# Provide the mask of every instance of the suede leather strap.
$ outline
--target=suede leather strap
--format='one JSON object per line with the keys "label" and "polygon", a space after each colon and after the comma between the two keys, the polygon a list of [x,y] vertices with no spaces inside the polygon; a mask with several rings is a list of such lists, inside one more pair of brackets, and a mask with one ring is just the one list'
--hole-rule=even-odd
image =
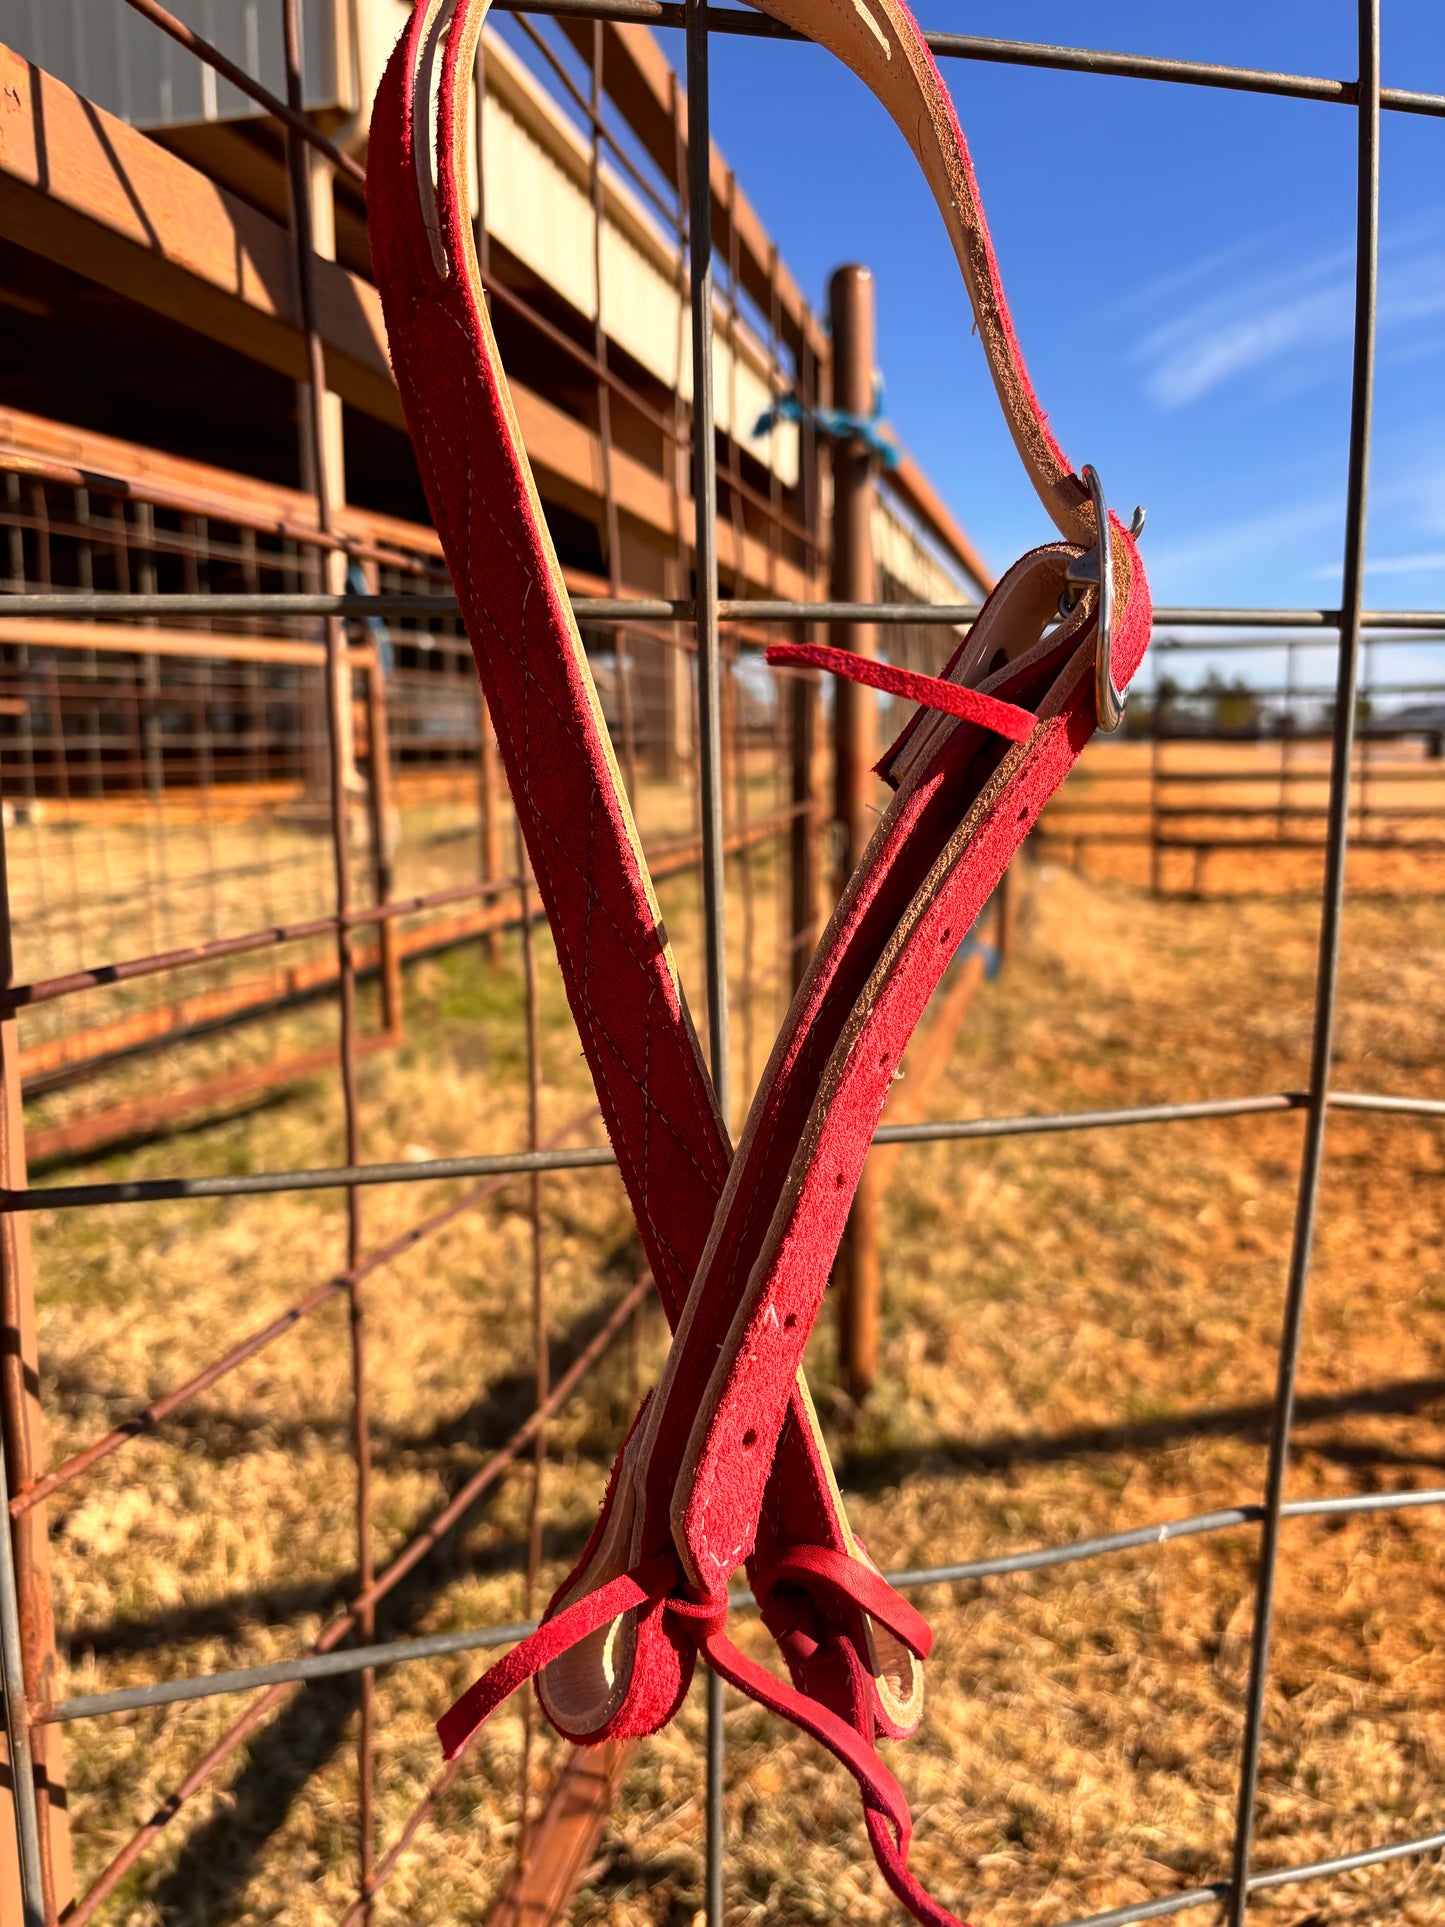
{"label": "suede leather strap", "polygon": [[933,1634],[923,1617],[875,1571],[855,1560],[845,1558],[827,1548],[809,1545],[794,1547],[780,1557],[765,1564],[759,1561],[754,1573],[754,1584],[771,1597],[782,1587],[796,1587],[809,1594],[820,1586],[851,1600],[865,1610],[875,1622],[886,1627],[922,1660],[931,1653]]}
{"label": "suede leather strap", "polygon": [[[434,519],[462,605],[527,847],[557,944],[563,977],[640,1233],[670,1323],[677,1320],[702,1253],[731,1156],[681,992],[576,627],[520,439],[477,277],[468,208],[465,84],[486,4],[418,6],[388,69],[373,110],[368,189],[372,251],[397,378]],[[906,1692],[886,1695],[877,1681],[870,1628],[852,1608],[783,1644],[794,1678],[856,1723],[900,1734],[916,1723],[922,1685],[911,1668]],[[787,1489],[790,1527],[849,1557],[854,1546],[804,1387],[792,1390],[774,1479]],[[650,1690],[583,1731],[547,1709],[575,1738],[651,1729],[685,1688],[691,1657],[654,1641]],[[441,57],[435,139],[427,125],[432,69]],[[609,1524],[615,1480],[584,1566]]]}
{"label": "suede leather strap", "polygon": [[[908,1889],[914,1886],[905,1866],[912,1821],[903,1791],[866,1737],[820,1702],[801,1693],[739,1652],[725,1636],[728,1607],[724,1594],[695,1599],[683,1593],[677,1558],[664,1553],[618,1576],[552,1616],[471,1687],[437,1723],[445,1758],[457,1758],[475,1731],[515,1689],[626,1614],[659,1608],[723,1678],[765,1707],[779,1713],[821,1742],[852,1774],[861,1789],[867,1814],[879,1822],[882,1853]],[[872,1586],[858,1563],[811,1547],[790,1562],[789,1580],[814,1579],[850,1592],[856,1587],[875,1608],[890,1590],[877,1578]],[[927,1902],[932,1917],[951,1919]],[[927,1628],[913,1629],[926,1643]],[[892,1610],[903,1604],[894,1596]]]}
{"label": "suede leather strap", "polygon": [[[377,96],[368,173],[373,252],[398,380],[434,517],[460,597],[574,1013],[643,1242],[676,1334],[659,1384],[628,1433],[588,1547],[536,1633],[483,1678],[440,1724],[450,1753],[521,1680],[534,1676],[549,1719],[577,1740],[652,1731],[677,1708],[700,1650],[722,1675],[826,1744],[859,1780],[873,1852],[894,1893],[923,1921],[952,1921],[909,1874],[907,1804],[874,1744],[917,1723],[928,1628],[880,1577],[849,1530],[798,1368],[880,1112],[904,1048],[948,962],[1034,821],[1093,732],[1097,591],[1054,626],[1067,569],[1097,539],[1090,493],[1062,456],[1029,384],[1005,304],[965,145],[931,56],[899,0],[764,0],[763,9],[841,56],[885,103],[925,169],[965,276],[991,372],[1022,459],[1062,539],[1030,554],[1008,571],[940,679],[808,652],[789,659],[847,671],[926,703],[880,766],[896,792],[838,906],[776,1044],[735,1154],[731,1155],[701,1062],[497,358],[473,254],[466,173],[468,76],[487,0],[421,0]],[[1149,601],[1134,541],[1113,517],[1114,681],[1127,686],[1148,641]],[[790,1687],[736,1653],[724,1634],[726,1584],[743,1561],[794,1682]],[[432,70],[441,57],[435,141],[429,123]]]}

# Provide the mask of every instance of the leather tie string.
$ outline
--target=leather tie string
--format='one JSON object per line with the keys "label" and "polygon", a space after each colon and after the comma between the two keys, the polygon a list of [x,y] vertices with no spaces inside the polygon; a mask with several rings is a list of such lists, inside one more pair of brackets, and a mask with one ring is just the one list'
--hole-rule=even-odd
{"label": "leather tie string", "polygon": [[[920,1918],[947,1927],[965,1926],[926,1895],[906,1869],[912,1822],[905,1794],[869,1742],[848,1723],[743,1655],[725,1635],[729,1604],[724,1594],[697,1599],[687,1595],[677,1555],[663,1554],[615,1578],[548,1619],[469,1688],[436,1724],[446,1759],[456,1759],[484,1720],[514,1691],[587,1638],[629,1613],[660,1607],[720,1677],[764,1707],[787,1718],[825,1746],[853,1776],[862,1794],[871,1839],[885,1876]],[[892,1618],[895,1632],[913,1641],[919,1657],[927,1657],[932,1635],[925,1622],[877,1575],[822,1548],[803,1547],[769,1569],[764,1582],[771,1588],[795,1583],[824,1585]]]}
{"label": "leather tie string", "polygon": [[1037,717],[1025,709],[939,677],[925,675],[889,663],[828,646],[804,644],[772,644],[764,651],[769,666],[813,668],[976,724],[1014,742],[1025,742],[1037,724]]}

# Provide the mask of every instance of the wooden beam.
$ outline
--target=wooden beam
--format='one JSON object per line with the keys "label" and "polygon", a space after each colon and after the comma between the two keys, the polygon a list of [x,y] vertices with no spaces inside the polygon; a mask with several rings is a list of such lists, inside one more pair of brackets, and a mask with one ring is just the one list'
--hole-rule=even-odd
{"label": "wooden beam", "polygon": [[911,456],[904,455],[895,469],[884,472],[881,479],[884,487],[895,495],[964,571],[987,595],[995,585],[995,578],[970,540]]}
{"label": "wooden beam", "polygon": [[[157,450],[150,447],[10,408],[0,408],[0,469],[14,469],[81,486],[102,484],[118,494],[284,536],[301,537],[315,532],[315,499],[302,491]],[[403,554],[440,557],[441,543],[430,526],[349,504],[337,511],[338,531],[350,540]]]}
{"label": "wooden beam", "polygon": [[[305,363],[291,250],[285,229],[11,50],[0,45],[0,235],[296,379],[305,375]],[[330,387],[364,413],[401,425],[401,408],[388,363],[376,289],[333,263],[318,263],[317,298]]]}
{"label": "wooden beam", "polygon": [[[315,527],[314,501],[306,493],[13,409],[0,409],[0,467],[46,474],[83,486],[87,478],[113,484],[127,496],[280,534],[305,534]],[[527,388],[513,389],[526,444],[552,498],[585,514],[595,513],[601,477],[601,445],[588,429]],[[654,533],[676,541],[675,507],[670,484],[622,451],[613,450],[613,473],[622,512]],[[440,557],[440,541],[430,526],[348,504],[336,514],[338,532],[354,541],[393,553]],[[760,592],[766,590],[769,555],[764,543],[748,535],[743,550],[744,573]],[[806,599],[810,589],[802,569],[782,561],[778,593]],[[606,579],[567,569],[568,587],[580,595],[605,596],[610,592]],[[724,567],[737,567],[735,534],[726,524],[718,529]]]}
{"label": "wooden beam", "polygon": [[[44,647],[163,657],[196,658],[321,667],[325,660],[324,647],[319,643],[90,621],[7,616],[0,600],[0,641]],[[347,662],[358,667],[372,659],[372,651],[349,651]]]}

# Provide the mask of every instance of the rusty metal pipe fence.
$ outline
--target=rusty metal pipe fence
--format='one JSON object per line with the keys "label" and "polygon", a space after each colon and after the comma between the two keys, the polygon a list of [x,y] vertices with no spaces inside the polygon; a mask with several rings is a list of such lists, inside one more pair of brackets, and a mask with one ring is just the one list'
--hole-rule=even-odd
{"label": "rusty metal pipe fence", "polygon": [[[1126,734],[1057,799],[1040,823],[1039,847],[1085,873],[1147,884],[1155,895],[1318,895],[1326,857],[1335,685],[1323,680],[1329,646],[1305,625],[1249,625],[1250,635],[1189,636],[1177,610],[1161,610],[1146,672],[1138,679]],[[1349,849],[1354,858],[1370,853],[1370,874],[1352,878],[1351,889],[1385,895],[1438,889],[1445,878],[1445,677],[1439,668],[1438,633],[1423,614],[1393,622],[1380,611],[1361,618],[1363,659],[1357,696]],[[1201,656],[1213,659],[1202,679],[1196,668]]]}
{"label": "rusty metal pipe fence", "polygon": [[[17,1011],[105,982],[185,967],[224,945],[103,964],[41,983],[16,981],[5,920],[7,990],[0,997],[0,1200],[7,1321],[14,1329],[27,1219],[36,1210],[109,1208],[135,1202],[337,1188],[349,1199],[345,1266],[203,1370],[55,1469],[29,1463],[24,1455],[26,1382],[20,1357],[5,1357],[6,1427],[0,1481],[14,1533],[0,1556],[0,1646],[25,1927],[45,1927],[57,1917],[54,1872],[47,1862],[46,1748],[59,1725],[172,1702],[243,1693],[251,1702],[65,1916],[78,1927],[92,1919],[164,1827],[293,1686],[309,1679],[357,1673],[365,1683],[358,1758],[361,1820],[357,1898],[345,1921],[360,1920],[460,1767],[447,1767],[379,1859],[373,1833],[369,1684],[378,1668],[508,1644],[527,1631],[531,1621],[381,1643],[369,1639],[375,1608],[503,1471],[539,1445],[549,1418],[624,1332],[650,1289],[644,1278],[627,1289],[563,1375],[539,1386],[533,1412],[385,1568],[371,1572],[363,1283],[370,1274],[517,1176],[608,1166],[608,1149],[537,1142],[535,1108],[528,1151],[403,1164],[364,1164],[355,1117],[355,1019],[344,1019],[341,1058],[347,1101],[346,1163],[338,1168],[29,1188],[25,1183],[15,1042]],[[345,1296],[351,1311],[359,1588],[303,1658],[66,1699],[51,1690],[38,1647],[34,1529],[43,1499],[137,1437],[330,1300]],[[1333,1109],[1445,1118],[1445,1103],[1330,1090],[1362,635],[1375,630],[1423,635],[1445,630],[1445,612],[1367,613],[1361,607],[1375,323],[1380,111],[1445,117],[1445,97],[1379,87],[1379,0],[1359,0],[1359,79],[1335,80],[947,34],[927,36],[937,55],[1315,100],[1352,109],[1358,130],[1356,322],[1342,607],[1332,610],[1159,610],[1161,624],[1204,630],[1260,627],[1338,635],[1312,1056],[1308,1090],[1047,1116],[970,1120],[881,1128],[878,1142],[958,1141],[1302,1111],[1305,1127],[1263,1500],[1078,1542],[890,1574],[905,1589],[1038,1570],[1245,1526],[1261,1528],[1232,1864],[1215,1882],[1091,1916],[1068,1927],[1119,1927],[1217,1903],[1239,1927],[1252,1894],[1445,1848],[1445,1831],[1305,1865],[1256,1869],[1253,1828],[1275,1585],[1285,1524],[1445,1503],[1445,1489],[1286,1502],[1284,1481],[1327,1121]],[[693,435],[696,579],[693,599],[578,599],[578,617],[604,626],[684,620],[695,625],[702,727],[701,860],[706,902],[707,998],[714,1072],[726,1110],[728,999],[724,945],[725,824],[720,722],[725,672],[719,622],[966,622],[976,610],[722,599],[718,591],[716,453],[711,389],[713,302],[710,223],[692,221],[690,306],[698,384]],[[241,948],[326,933],[335,940],[342,1012],[355,1007],[355,929],[406,912],[408,905],[351,906],[341,765],[343,618],[455,610],[452,598],[348,594],[335,581],[303,594],[196,596],[42,594],[8,598],[0,614],[293,616],[325,619],[330,698],[325,710],[335,902],[330,916],[232,941]],[[708,206],[708,34],[791,38],[768,19],[691,0],[513,0],[510,11],[639,22],[686,32],[692,207]],[[358,1198],[362,1187],[464,1178],[480,1185],[375,1251],[362,1247]],[[287,0],[289,101],[281,103],[247,80],[247,91],[283,123],[291,145],[294,238],[303,297],[311,275],[302,144],[351,169],[300,114],[295,0]],[[709,1689],[706,1903],[711,1927],[720,1922],[723,1894],[721,1699]],[[321,574],[343,547],[328,538],[323,462],[317,460]],[[304,297],[313,391],[321,392],[319,344]],[[179,26],[152,0],[128,1],[168,32]],[[190,50],[225,71],[223,58],[184,28]],[[597,90],[581,104],[601,140]],[[492,879],[490,890],[526,890],[517,876]],[[588,363],[606,387],[605,345]]]}

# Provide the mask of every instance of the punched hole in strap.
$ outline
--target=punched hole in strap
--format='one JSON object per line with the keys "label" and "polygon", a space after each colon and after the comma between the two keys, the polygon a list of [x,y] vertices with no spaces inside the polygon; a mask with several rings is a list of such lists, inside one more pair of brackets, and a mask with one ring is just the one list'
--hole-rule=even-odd
{"label": "punched hole in strap", "polygon": [[829,646],[808,644],[773,644],[767,648],[765,659],[771,666],[814,668],[963,719],[1018,744],[1027,741],[1039,721],[1032,712],[965,686]]}

